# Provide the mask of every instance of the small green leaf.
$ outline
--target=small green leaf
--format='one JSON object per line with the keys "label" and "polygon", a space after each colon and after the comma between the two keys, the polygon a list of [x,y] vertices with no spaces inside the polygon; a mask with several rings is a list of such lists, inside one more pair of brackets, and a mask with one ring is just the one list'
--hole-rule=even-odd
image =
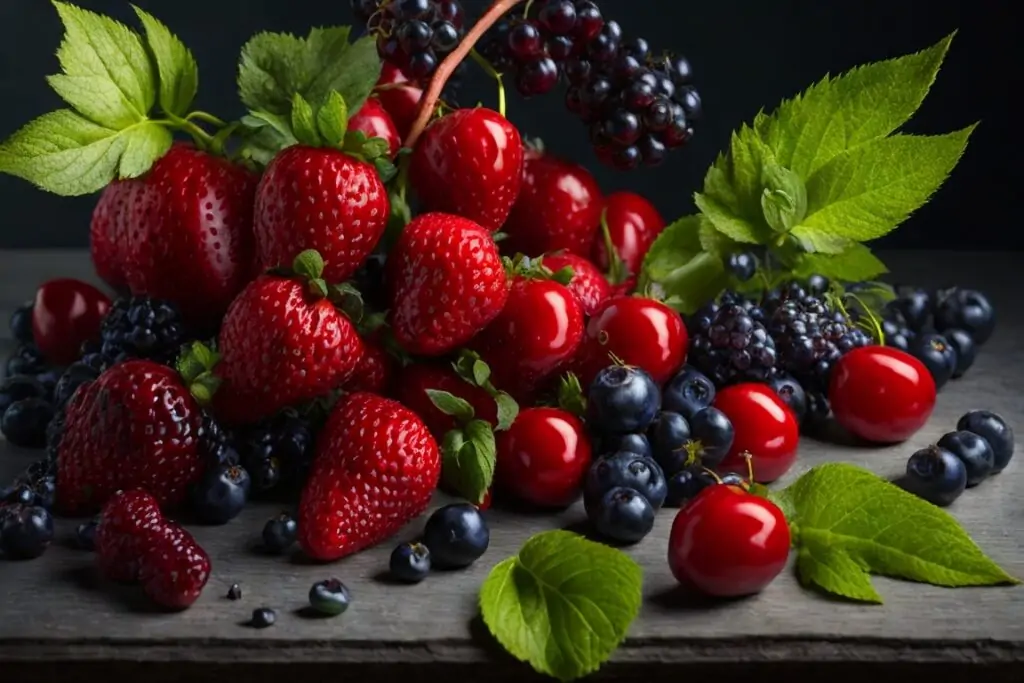
{"label": "small green leaf", "polygon": [[575,274],[575,272],[572,266],[566,266],[554,272],[550,276],[550,280],[566,286],[570,284]]}
{"label": "small green leaf", "polygon": [[442,476],[445,483],[457,493],[473,503],[478,504],[484,500],[493,480],[496,458],[496,446],[493,432],[489,424],[480,420],[470,420],[463,429],[451,430],[444,438],[442,446]]}
{"label": "small green leaf", "polygon": [[639,612],[642,596],[642,571],[635,561],[619,550],[588,540],[570,532],[557,530],[537,534],[527,541],[517,555],[502,561],[493,568],[481,588],[480,603],[483,619],[490,632],[510,654],[542,673],[563,681],[575,680],[596,671],[610,656],[625,637],[627,630]]}
{"label": "small green leaf", "polygon": [[311,105],[299,94],[295,94],[293,98],[293,105],[291,115],[291,126],[296,138],[300,143],[312,146],[319,146],[322,142],[318,132],[314,115]]}
{"label": "small green leaf", "polygon": [[299,253],[295,258],[292,265],[292,270],[297,274],[303,277],[311,280],[321,278],[326,264],[318,251],[314,249],[308,249]]}
{"label": "small green leaf", "polygon": [[691,313],[718,295],[728,283],[728,277],[721,257],[703,249],[700,238],[702,227],[709,220],[703,216],[688,216],[667,226],[653,243],[645,259],[639,284],[641,292],[651,285],[656,285],[663,291],[667,303],[683,313]]}
{"label": "small green leaf", "polygon": [[398,171],[397,167],[386,157],[378,157],[373,160],[374,168],[383,183],[387,183],[397,175]]}
{"label": "small green leaf", "polygon": [[777,496],[791,512],[789,521],[798,531],[797,542],[801,557],[797,562],[802,579],[828,591],[862,600],[877,598],[863,589],[867,573],[883,575],[949,587],[1017,584],[1018,580],[1008,574],[982,552],[953,517],[943,510],[860,467],[844,463],[829,463],[812,469]]}
{"label": "small green leaf", "polygon": [[519,407],[517,402],[508,394],[504,392],[496,392],[493,397],[496,403],[497,413],[497,422],[495,429],[499,431],[505,431],[509,429],[517,417],[519,412]]}
{"label": "small green leaf", "polygon": [[474,410],[471,404],[467,401],[449,392],[435,389],[427,389],[426,392],[434,406],[444,414],[454,417],[461,422],[467,422],[474,418]]}
{"label": "small green leaf", "polygon": [[389,154],[389,146],[387,141],[382,138],[377,137],[367,139],[361,146],[359,152],[365,157],[369,159],[374,159]]}
{"label": "small green leaf", "polygon": [[348,125],[348,111],[345,101],[338,92],[332,91],[323,105],[317,113],[317,128],[324,141],[331,146],[337,146],[343,143]]}
{"label": "small green leaf", "polygon": [[762,170],[762,189],[761,206],[764,219],[775,232],[787,233],[805,217],[807,209],[807,195],[806,186],[797,174],[781,166],[773,160],[768,160]]}
{"label": "small green leaf", "polygon": [[960,159],[974,126],[950,134],[933,136],[915,136],[899,135],[870,142],[836,156],[816,172],[807,182],[808,198],[808,214],[802,222],[803,226],[858,241],[865,241],[881,237],[895,228],[915,210],[925,203],[944,181]]}
{"label": "small green leaf", "polygon": [[761,205],[763,168],[773,158],[770,150],[750,126],[744,125],[732,134],[728,155],[720,155],[705,177],[703,196],[710,199],[709,218],[713,219],[718,229],[737,241],[749,243],[765,244],[772,238],[771,230],[763,218]]}
{"label": "small green leaf", "polygon": [[853,243],[842,253],[833,255],[821,253],[806,253],[799,256],[793,268],[793,276],[797,278],[805,278],[815,274],[823,275],[831,279],[846,282],[856,282],[873,279],[887,272],[886,266],[865,245]]}
{"label": "small green leaf", "polygon": [[97,192],[116,178],[128,178],[140,176],[171,147],[172,135],[157,123],[144,120],[120,131],[98,125],[67,109],[62,109],[42,116],[25,126],[0,145],[0,172],[19,177],[49,192],[64,196],[78,196]]}
{"label": "small green leaf", "polygon": [[198,66],[191,52],[165,25],[150,14],[133,5],[133,9],[143,24],[146,34],[147,42],[156,64],[159,78],[159,104],[164,111],[175,116],[181,117],[187,114],[195,97],[198,86]]}
{"label": "small green leaf", "polygon": [[476,386],[485,387],[491,376],[491,372],[488,364],[482,360],[478,359],[475,359],[472,364],[471,368],[473,380]]}
{"label": "small green leaf", "polygon": [[737,215],[724,205],[708,195],[697,193],[694,197],[695,203],[705,217],[713,224],[716,229],[735,241],[740,243],[759,244],[764,243],[763,236],[759,234],[759,229],[753,223],[742,217]]}
{"label": "small green leaf", "polygon": [[120,130],[145,120],[156,99],[156,80],[153,67],[142,40],[137,33],[115,20],[64,2],[53,2],[66,30],[57,54],[63,73],[48,78],[51,87],[70,105],[84,117],[103,127]]}
{"label": "small green leaf", "polygon": [[582,417],[586,414],[587,398],[582,387],[578,376],[572,372],[567,372],[560,380],[558,388],[558,406],[563,410],[578,417]]}

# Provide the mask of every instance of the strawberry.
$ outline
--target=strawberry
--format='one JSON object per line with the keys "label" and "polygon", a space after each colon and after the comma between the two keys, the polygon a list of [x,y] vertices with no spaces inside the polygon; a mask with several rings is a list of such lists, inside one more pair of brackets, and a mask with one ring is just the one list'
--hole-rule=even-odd
{"label": "strawberry", "polygon": [[382,70],[374,91],[374,95],[389,114],[400,136],[404,140],[408,135],[417,115],[420,101],[423,95],[423,90],[410,81],[400,68],[389,62],[385,61],[382,66]]}
{"label": "strawberry", "polygon": [[339,559],[373,545],[393,535],[425,510],[438,483],[440,472],[440,457],[437,444],[424,423],[414,413],[397,402],[368,393],[358,392],[343,397],[332,411],[317,441],[315,460],[299,505],[299,542],[305,553],[314,559],[327,561]]}
{"label": "strawberry", "polygon": [[433,436],[440,442],[447,433],[458,426],[456,418],[445,413],[436,407],[428,394],[427,390],[445,391],[468,402],[473,409],[476,417],[492,424],[497,422],[497,410],[495,401],[486,390],[464,380],[447,364],[425,362],[411,364],[402,370],[401,381],[395,384],[394,398],[418,415],[424,421]]}
{"label": "strawberry", "polygon": [[[383,394],[387,392],[395,372],[395,360],[374,335],[363,339],[363,348],[364,352],[361,360],[345,388],[350,392],[363,391]],[[403,383],[405,378],[403,374]]]}
{"label": "strawberry", "polygon": [[552,271],[557,272],[570,267],[574,273],[567,286],[571,292],[576,295],[586,315],[591,315],[599,308],[602,303],[612,295],[612,287],[606,278],[594,264],[585,258],[568,252],[560,251],[555,253],[545,254],[542,259],[543,265]]}
{"label": "strawberry", "polygon": [[529,256],[538,256],[546,252],[565,250],[578,255],[589,256],[594,237],[600,223],[603,199],[596,180],[584,167],[530,147],[525,151],[524,178],[522,188],[502,229],[507,236],[501,247],[508,253],[523,253]]}
{"label": "strawberry", "polygon": [[[126,182],[128,215],[124,217],[124,279],[133,294],[171,300],[187,319],[202,327],[215,327],[233,299],[253,276],[253,202],[257,181],[255,174],[238,165],[183,144],[174,145],[140,180]],[[104,264],[105,255],[94,248],[94,259]]]}
{"label": "strawberry", "polygon": [[436,120],[427,128],[417,143],[411,158],[409,180],[425,210],[453,213],[475,221],[488,230],[495,231],[505,222],[520,190],[523,179],[523,149],[520,135],[516,128],[500,114],[491,109],[479,108],[459,109]]}
{"label": "strawberry", "polygon": [[124,291],[129,288],[125,277],[126,251],[126,235],[129,197],[134,186],[138,185],[138,181],[129,180],[125,181],[115,180],[104,189],[93,212],[90,225],[90,254],[96,274],[111,288],[118,291]]}
{"label": "strawberry", "polygon": [[379,138],[386,141],[388,148],[388,156],[393,159],[397,154],[401,146],[401,138],[390,115],[378,99],[374,98],[368,98],[363,105],[351,118],[348,123],[348,131],[361,131],[369,138]]}
{"label": "strawberry", "polygon": [[340,293],[330,290],[322,278],[325,264],[316,251],[310,250],[297,255],[290,274],[260,276],[241,292],[226,314],[218,337],[218,348],[222,357],[216,373],[223,380],[214,401],[215,413],[225,422],[233,424],[252,424],[272,415],[284,407],[316,398],[345,383],[354,373],[363,355],[363,345],[352,322],[326,295]]}
{"label": "strawberry", "polygon": [[640,195],[630,192],[616,192],[607,196],[605,203],[605,210],[601,224],[601,230],[595,237],[591,252],[591,260],[606,273],[618,294],[631,292],[647,252],[666,224],[656,208]]}
{"label": "strawberry", "polygon": [[290,264],[300,252],[310,249],[319,251],[325,262],[324,277],[333,282],[341,282],[349,278],[368,257],[382,236],[389,217],[389,203],[386,189],[374,166],[337,149],[294,144],[280,153],[268,165],[259,185],[256,197],[255,234],[259,264],[266,269]]}
{"label": "strawberry", "polygon": [[508,296],[508,280],[496,246],[489,232],[469,219],[442,213],[427,213],[414,218],[402,232],[387,261],[386,273],[390,294],[391,327],[397,341],[409,353],[424,355],[441,355],[458,347],[473,337],[499,314]]}
{"label": "strawberry", "polygon": [[137,580],[139,572],[139,563],[142,553],[140,542],[147,531],[159,528],[164,522],[156,499],[146,491],[133,490],[115,492],[105,504],[95,535],[95,545],[98,565],[102,574],[113,581],[130,582]]}
{"label": "strawberry", "polygon": [[[116,365],[102,373],[96,380],[79,388],[68,404],[58,450],[57,505],[68,514],[84,514],[99,509],[117,490],[135,488],[147,490],[162,508],[167,509],[181,503],[191,485],[201,477],[205,468],[199,442],[203,432],[201,407],[181,376],[172,368],[148,360],[133,360]],[[210,377],[207,372],[200,379],[197,372],[195,382],[204,382]],[[196,361],[205,367],[213,363]]]}

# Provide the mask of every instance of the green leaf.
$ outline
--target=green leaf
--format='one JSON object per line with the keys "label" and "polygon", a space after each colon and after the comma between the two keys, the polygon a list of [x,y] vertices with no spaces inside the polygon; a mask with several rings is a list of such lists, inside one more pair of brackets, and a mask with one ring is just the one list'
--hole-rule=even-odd
{"label": "green leaf", "polygon": [[845,252],[833,255],[821,253],[811,253],[801,254],[794,265],[793,274],[795,278],[806,278],[813,274],[820,274],[837,281],[854,282],[870,280],[889,271],[886,267],[866,246],[859,244],[851,244]]}
{"label": "green leaf", "polygon": [[447,486],[476,505],[483,501],[493,481],[496,459],[496,448],[494,435],[490,425],[481,420],[470,420],[463,429],[455,429],[446,434],[442,447],[442,476]]}
{"label": "green leaf", "polygon": [[293,98],[293,103],[291,115],[291,127],[296,138],[300,143],[312,146],[320,146],[321,140],[317,128],[315,117],[311,105],[300,94],[296,93]]}
{"label": "green leaf", "polygon": [[474,415],[474,410],[472,406],[469,402],[446,391],[431,389],[427,389],[426,392],[434,406],[443,413],[456,418],[461,422],[466,422],[473,419]]}
{"label": "green leaf", "polygon": [[1008,574],[984,554],[953,517],[943,510],[860,467],[843,463],[829,463],[814,468],[777,495],[791,512],[790,523],[797,531],[796,542],[800,553],[797,566],[802,580],[834,593],[859,600],[878,601],[875,592],[864,590],[867,574],[877,574],[949,587],[1017,584],[1018,580]]}
{"label": "green leaf", "polygon": [[796,240],[804,251],[817,252],[824,254],[839,254],[850,248],[855,243],[849,239],[812,227],[798,225],[791,230],[790,236]]}
{"label": "green leaf", "polygon": [[722,258],[714,253],[703,250],[700,237],[702,227],[710,220],[703,216],[690,216],[682,218],[666,227],[652,245],[644,261],[639,285],[642,292],[653,284],[661,289],[667,304],[684,313],[691,313],[721,293],[728,282],[728,278]]}
{"label": "green leaf", "polygon": [[[728,155],[720,155],[705,177],[703,192],[695,197],[699,208],[711,218],[717,228],[733,239],[740,242],[762,244],[767,243],[772,237],[771,230],[764,220],[761,205],[763,185],[762,177],[765,165],[773,159],[771,151],[751,127],[744,125],[732,134]],[[702,206],[702,202],[708,205],[708,209]]]}
{"label": "green leaf", "polygon": [[53,2],[66,30],[57,54],[63,73],[48,78],[51,87],[82,116],[103,127],[120,130],[145,120],[156,99],[156,84],[151,62],[140,36],[129,28],[112,19],[64,2]]}
{"label": "green leaf", "polygon": [[134,5],[132,7],[144,26],[148,45],[156,64],[159,78],[159,104],[164,111],[175,116],[182,117],[187,114],[195,97],[198,86],[198,66],[192,54],[182,42],[164,24],[148,13]]}
{"label": "green leaf", "polygon": [[944,181],[961,157],[974,126],[956,132],[934,136],[913,136],[899,135],[870,142],[836,156],[816,172],[807,182],[808,198],[808,214],[802,222],[803,226],[858,241],[865,241],[881,237],[892,230],[915,210],[925,203]]}
{"label": "green leaf", "polygon": [[517,555],[502,561],[493,568],[481,588],[480,601],[483,620],[494,637],[514,657],[529,664],[537,671],[563,681],[578,679],[597,670],[624,638],[641,605],[642,570],[634,561],[621,551],[585,539],[568,531],[556,530],[537,534],[527,541]]}
{"label": "green leaf", "polygon": [[761,244],[766,241],[762,231],[752,222],[736,214],[726,206],[709,195],[696,193],[694,197],[695,203],[702,213],[714,226],[718,230],[730,238],[741,243]]}
{"label": "green leaf", "polygon": [[519,406],[513,397],[506,393],[498,391],[493,397],[496,403],[497,413],[497,422],[495,429],[499,431],[504,431],[509,429],[517,417],[519,412]]}
{"label": "green leaf", "polygon": [[322,277],[325,264],[321,254],[315,249],[307,249],[296,255],[292,264],[292,270],[297,274],[303,277],[311,280],[318,279]]}
{"label": "green leaf", "polygon": [[908,120],[918,109],[929,90],[945,57],[952,39],[951,34],[932,47],[916,53],[857,67],[835,79],[826,77],[800,95],[782,103],[776,112],[769,117],[762,118],[757,128],[774,152],[777,161],[806,179],[836,155],[862,144],[887,136]]}
{"label": "green leaf", "polygon": [[324,141],[331,146],[337,146],[343,143],[349,120],[348,111],[345,101],[338,92],[332,91],[323,105],[317,113],[317,128]]}
{"label": "green leaf", "polygon": [[764,219],[775,232],[787,233],[805,217],[807,209],[807,195],[806,186],[797,174],[772,160],[767,160],[762,170],[762,189],[761,206]]}
{"label": "green leaf", "polygon": [[572,414],[582,418],[586,412],[587,399],[582,387],[578,376],[573,372],[567,372],[560,380],[557,393],[558,405],[561,409]]}
{"label": "green leaf", "polygon": [[480,359],[473,359],[471,367],[472,377],[475,384],[480,387],[486,386],[491,376],[491,372],[488,364]]}
{"label": "green leaf", "polygon": [[42,116],[25,126],[0,145],[0,171],[23,179],[49,192],[64,196],[76,196],[90,194],[100,190],[116,178],[136,177],[147,171],[153,163],[168,150],[172,142],[172,135],[159,124],[144,120],[120,131],[98,125],[65,108]]}
{"label": "green leaf", "polygon": [[335,27],[323,29],[314,27],[306,41],[309,69],[312,75],[303,93],[312,102],[321,102],[332,92],[339,92],[351,112],[357,112],[368,98],[380,76],[382,65],[377,49],[376,38],[369,34],[349,43],[350,27]]}
{"label": "green leaf", "polygon": [[289,34],[264,32],[255,35],[243,46],[239,65],[238,86],[240,99],[247,108],[279,115],[289,115],[293,95],[302,92],[306,74],[305,40]]}

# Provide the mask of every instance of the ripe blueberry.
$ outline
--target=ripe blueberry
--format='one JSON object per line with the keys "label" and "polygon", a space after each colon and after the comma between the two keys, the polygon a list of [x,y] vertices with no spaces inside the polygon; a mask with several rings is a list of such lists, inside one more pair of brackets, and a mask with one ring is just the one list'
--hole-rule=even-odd
{"label": "ripe blueberry", "polygon": [[976,345],[973,338],[969,333],[962,329],[952,328],[943,332],[943,336],[949,345],[953,348],[956,358],[956,362],[952,377],[954,379],[962,377],[974,363],[976,356]]}
{"label": "ripe blueberry", "polygon": [[715,386],[707,376],[691,366],[686,366],[665,385],[661,409],[681,414],[688,419],[697,412],[711,405],[715,396]]}
{"label": "ripe blueberry", "polygon": [[948,450],[939,446],[932,446],[916,452],[908,459],[904,484],[906,490],[935,505],[943,507],[951,505],[963,492],[967,486],[968,474],[963,461]]}
{"label": "ripe blueberry", "polygon": [[670,476],[678,472],[686,465],[689,455],[686,446],[691,440],[691,431],[689,423],[683,416],[677,413],[666,411],[662,411],[650,428],[650,438],[654,459],[660,465],[666,476]]}
{"label": "ripe blueberry", "polygon": [[934,328],[940,332],[955,328],[962,329],[971,334],[978,346],[982,345],[990,338],[995,326],[995,316],[993,307],[986,297],[979,291],[968,289],[954,288],[940,293],[934,307]]}
{"label": "ripe blueberry", "polygon": [[728,417],[720,409],[713,407],[708,407],[694,415],[690,421],[691,438],[700,445],[700,456],[702,465],[709,468],[715,468],[724,460],[732,447],[735,436],[734,426]]}
{"label": "ripe blueberry", "polygon": [[667,484],[663,471],[653,459],[628,452],[621,452],[601,459],[594,463],[588,472],[584,486],[584,501],[586,510],[591,517],[600,512],[600,502],[608,491],[614,488],[627,488],[635,490],[647,499],[653,509],[657,510],[663,505],[667,492]]}
{"label": "ripe blueberry", "polygon": [[423,543],[429,548],[432,563],[441,568],[462,568],[470,565],[483,555],[489,545],[489,529],[480,511],[473,505],[466,503],[459,503],[445,506],[435,511],[428,520],[424,528]]}
{"label": "ripe blueberry", "polygon": [[309,592],[309,603],[314,610],[322,614],[333,616],[340,615],[348,609],[351,601],[350,593],[346,586],[339,580],[334,578],[314,583]]}
{"label": "ripe blueberry", "polygon": [[984,410],[975,410],[967,413],[960,418],[956,426],[957,430],[971,432],[985,439],[989,444],[993,453],[993,466],[991,474],[999,473],[1007,466],[1013,455],[1015,446],[1013,430],[1002,417],[990,411]]}
{"label": "ripe blueberry", "polygon": [[989,476],[994,468],[994,455],[991,445],[982,437],[972,432],[966,431],[955,431],[943,435],[936,444],[947,450],[963,461],[966,468],[967,480],[966,487],[976,486]]}
{"label": "ripe blueberry", "polygon": [[390,557],[389,567],[391,575],[398,580],[410,583],[417,583],[426,578],[431,568],[430,550],[423,543],[402,543],[393,550]]}
{"label": "ripe blueberry", "polygon": [[298,529],[296,521],[286,512],[281,514],[267,521],[262,532],[263,547],[265,551],[277,554],[284,553],[296,542]]}
{"label": "ripe blueberry", "polygon": [[957,366],[957,358],[955,349],[941,334],[935,333],[920,334],[914,341],[911,347],[911,354],[920,360],[931,374],[937,390],[945,385],[952,376]]}
{"label": "ripe blueberry", "polygon": [[635,543],[643,539],[653,528],[655,517],[655,511],[646,497],[634,489],[623,487],[616,487],[606,492],[600,500],[592,518],[596,530],[603,536],[611,540],[622,543]]}
{"label": "ripe blueberry", "polygon": [[247,501],[250,488],[250,480],[247,471],[239,466],[219,466],[208,471],[196,485],[193,491],[193,509],[201,523],[217,525],[225,524],[236,517],[243,509]]}
{"label": "ripe blueberry", "polygon": [[644,431],[656,416],[661,400],[660,391],[648,373],[640,368],[616,365],[600,370],[590,386],[588,394],[588,422],[604,433],[628,433]]}

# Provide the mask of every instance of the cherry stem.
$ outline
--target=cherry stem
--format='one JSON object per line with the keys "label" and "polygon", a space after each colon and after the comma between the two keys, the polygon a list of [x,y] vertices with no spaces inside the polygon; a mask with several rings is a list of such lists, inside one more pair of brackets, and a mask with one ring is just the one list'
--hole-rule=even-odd
{"label": "cherry stem", "polygon": [[743,451],[740,456],[746,461],[748,473],[748,481],[750,484],[754,484],[754,479],[753,458],[752,454],[748,451]]}
{"label": "cherry stem", "polygon": [[500,18],[523,0],[495,0],[479,20],[466,34],[456,49],[445,58],[437,68],[420,102],[417,116],[404,143],[405,147],[412,148],[428,124],[445,85],[458,66],[471,52],[475,45],[491,26],[497,22]]}
{"label": "cherry stem", "polygon": [[506,117],[506,95],[501,73],[500,73],[477,51],[474,48],[470,53],[471,58],[490,76],[496,81],[498,90],[498,111],[502,117]]}

